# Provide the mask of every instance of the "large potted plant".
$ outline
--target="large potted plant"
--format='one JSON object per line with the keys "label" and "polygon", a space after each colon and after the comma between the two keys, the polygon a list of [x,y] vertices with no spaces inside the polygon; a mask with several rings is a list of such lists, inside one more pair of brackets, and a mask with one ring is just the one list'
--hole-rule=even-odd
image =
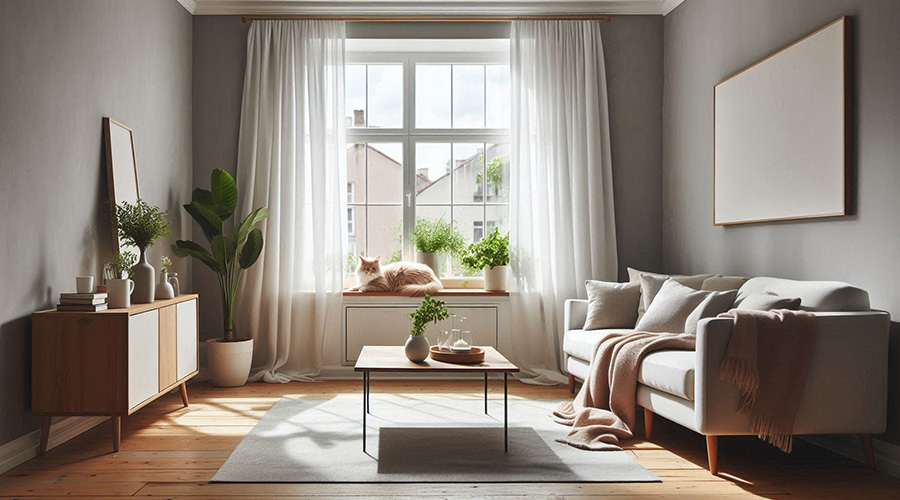
{"label": "large potted plant", "polygon": [[410,234],[410,238],[417,251],[417,262],[427,265],[433,270],[436,276],[440,277],[440,266],[439,255],[446,252],[454,256],[465,249],[465,241],[461,234],[453,227],[452,223],[444,221],[442,217],[436,220],[422,218],[418,219]]}
{"label": "large potted plant", "polygon": [[135,204],[124,202],[120,204],[113,204],[110,200],[110,221],[117,228],[120,239],[125,243],[137,247],[140,253],[138,263],[132,268],[134,285],[134,290],[131,296],[131,301],[135,303],[149,303],[154,301],[155,291],[155,269],[147,262],[146,251],[157,239],[170,237],[169,221],[167,217],[169,212],[148,204],[139,198]]}
{"label": "large potted plant", "polygon": [[483,270],[484,282],[484,290],[489,291],[506,291],[508,286],[509,252],[509,233],[501,236],[497,228],[480,241],[469,245],[465,255],[462,259],[462,264],[472,270]]}
{"label": "large potted plant", "polygon": [[252,338],[236,338],[234,334],[233,315],[236,292],[244,271],[249,268],[259,259],[263,246],[263,238],[261,230],[253,226],[267,217],[267,207],[261,207],[252,212],[229,232],[225,233],[224,222],[232,217],[236,208],[238,194],[234,178],[222,169],[214,169],[211,175],[211,190],[194,189],[191,204],[184,205],[185,209],[198,224],[209,244],[209,249],[192,241],[179,240],[171,247],[177,257],[194,257],[216,273],[221,289],[224,320],[224,338],[207,340],[207,356],[213,384],[222,387],[237,387],[246,383],[251,365],[253,344]]}
{"label": "large potted plant", "polygon": [[413,362],[423,362],[429,355],[430,346],[424,335],[427,327],[429,323],[436,323],[449,317],[449,312],[442,301],[432,299],[430,295],[426,295],[420,307],[413,311],[410,315],[413,321],[413,326],[410,335],[405,345],[405,353],[408,359]]}

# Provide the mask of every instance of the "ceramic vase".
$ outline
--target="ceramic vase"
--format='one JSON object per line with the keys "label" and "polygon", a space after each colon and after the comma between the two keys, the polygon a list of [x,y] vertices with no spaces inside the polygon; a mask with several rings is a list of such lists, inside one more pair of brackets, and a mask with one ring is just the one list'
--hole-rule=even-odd
{"label": "ceramic vase", "polygon": [[169,281],[168,273],[160,272],[160,281],[156,286],[155,295],[155,299],[159,300],[170,299],[174,298],[175,295],[174,288]]}
{"label": "ceramic vase", "polygon": [[426,265],[432,269],[436,277],[440,278],[440,264],[438,254],[429,252],[417,252],[417,261],[418,263]]}
{"label": "ceramic vase", "polygon": [[107,279],[108,306],[110,309],[127,308],[131,306],[130,296],[136,286],[133,281],[129,279]]}
{"label": "ceramic vase", "polygon": [[246,384],[251,366],[253,349],[253,339],[239,339],[229,342],[219,339],[208,339],[207,344],[207,359],[213,385],[220,387],[238,387]]}
{"label": "ceramic vase", "polygon": [[147,261],[146,252],[142,250],[140,254],[140,261],[132,268],[133,274],[133,280],[135,284],[131,299],[132,303],[152,303],[155,295],[155,270],[151,264]]}
{"label": "ceramic vase", "polygon": [[506,291],[508,287],[508,266],[496,266],[492,268],[489,266],[485,266],[483,270],[484,282],[484,287],[485,291]]}
{"label": "ceramic vase", "polygon": [[429,355],[430,344],[424,335],[410,335],[405,345],[405,354],[410,361],[417,363],[424,361]]}

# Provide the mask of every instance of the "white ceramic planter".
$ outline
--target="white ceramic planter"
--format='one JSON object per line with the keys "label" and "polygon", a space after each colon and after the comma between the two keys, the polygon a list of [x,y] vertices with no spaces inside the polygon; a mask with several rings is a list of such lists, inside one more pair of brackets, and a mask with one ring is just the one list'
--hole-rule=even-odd
{"label": "white ceramic planter", "polygon": [[410,361],[418,363],[424,361],[429,355],[430,344],[424,335],[410,335],[405,345],[405,354]]}
{"label": "white ceramic planter", "polygon": [[160,280],[158,284],[156,284],[155,295],[155,299],[158,300],[172,299],[175,295],[173,286],[169,282],[168,273],[160,273]]}
{"label": "white ceramic planter", "polygon": [[207,344],[207,358],[213,385],[220,387],[236,387],[246,385],[252,361],[253,339],[243,339],[231,342],[226,342],[221,339],[208,339]]}
{"label": "white ceramic planter", "polygon": [[484,286],[485,291],[506,291],[508,288],[508,280],[509,266],[496,266],[492,268],[488,266],[483,268]]}
{"label": "white ceramic planter", "polygon": [[126,308],[131,306],[130,295],[134,291],[135,285],[133,281],[129,279],[109,279],[107,282],[107,290],[108,296],[107,300],[109,309]]}
{"label": "white ceramic planter", "polygon": [[140,259],[136,265],[132,267],[133,274],[134,288],[131,298],[132,303],[153,303],[155,295],[155,269],[147,262],[146,252],[141,252]]}
{"label": "white ceramic planter", "polygon": [[435,275],[440,279],[440,264],[438,254],[434,253],[422,252],[417,252],[417,262],[428,266],[432,269]]}

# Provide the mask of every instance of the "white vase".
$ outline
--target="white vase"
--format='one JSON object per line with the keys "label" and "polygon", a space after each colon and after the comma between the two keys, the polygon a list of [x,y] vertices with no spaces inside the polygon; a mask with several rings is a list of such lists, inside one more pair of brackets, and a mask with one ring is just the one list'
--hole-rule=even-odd
{"label": "white vase", "polygon": [[436,277],[440,278],[440,264],[438,254],[429,252],[417,252],[417,261],[418,263],[426,265],[432,269]]}
{"label": "white vase", "polygon": [[130,296],[136,286],[133,281],[129,279],[109,279],[107,282],[107,300],[109,309],[126,308],[131,306]]}
{"label": "white vase", "polygon": [[155,295],[155,299],[159,300],[170,299],[174,298],[175,294],[173,286],[169,282],[168,273],[160,272],[160,280],[158,284],[156,284]]}
{"label": "white vase", "polygon": [[222,339],[208,339],[207,344],[207,359],[213,385],[220,387],[238,387],[246,384],[252,363],[253,339],[243,339],[227,342]]}
{"label": "white vase", "polygon": [[485,266],[483,270],[484,282],[484,287],[485,291],[506,291],[508,288],[508,274],[509,266],[496,266],[492,268],[489,266]]}
{"label": "white vase", "polygon": [[427,338],[423,335],[410,335],[405,345],[405,354],[410,361],[417,363],[424,361],[429,355],[430,346]]}
{"label": "white vase", "polygon": [[134,284],[134,291],[132,295],[132,302],[137,303],[153,303],[155,294],[155,269],[148,263],[145,251],[141,251],[139,263],[132,267]]}

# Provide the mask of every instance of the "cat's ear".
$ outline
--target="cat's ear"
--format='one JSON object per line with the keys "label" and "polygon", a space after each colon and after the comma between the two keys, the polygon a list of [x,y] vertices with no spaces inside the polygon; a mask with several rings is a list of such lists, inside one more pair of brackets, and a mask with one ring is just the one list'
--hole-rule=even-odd
{"label": "cat's ear", "polygon": [[377,256],[376,257],[374,260],[376,262],[380,262],[380,256],[381,255]]}
{"label": "cat's ear", "polygon": [[358,257],[361,262],[365,262],[365,261],[361,255],[358,256]]}

